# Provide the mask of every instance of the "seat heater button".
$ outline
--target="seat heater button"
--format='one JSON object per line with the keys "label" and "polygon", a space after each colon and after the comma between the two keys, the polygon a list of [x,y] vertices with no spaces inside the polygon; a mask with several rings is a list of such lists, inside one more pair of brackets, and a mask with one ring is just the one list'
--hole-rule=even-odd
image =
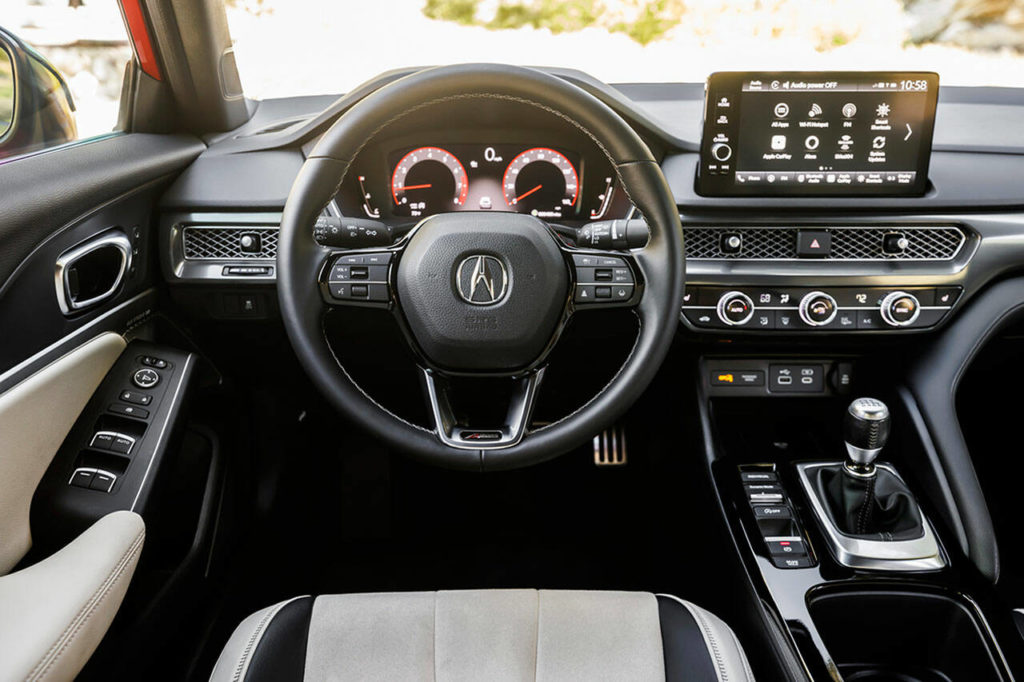
{"label": "seat heater button", "polygon": [[149,405],[152,400],[152,396],[147,394],[143,394],[128,390],[120,392],[119,399],[120,401],[141,405]]}
{"label": "seat heater button", "polygon": [[787,519],[792,518],[791,510],[786,506],[768,505],[760,505],[754,507],[754,513],[756,518],[782,518]]}
{"label": "seat heater button", "polygon": [[113,486],[116,481],[116,477],[105,472],[97,471],[94,476],[89,487],[93,490],[97,490],[108,493],[110,492]]}
{"label": "seat heater button", "polygon": [[148,389],[153,387],[159,383],[161,377],[159,373],[152,369],[147,368],[136,371],[132,378],[132,382],[139,388]]}

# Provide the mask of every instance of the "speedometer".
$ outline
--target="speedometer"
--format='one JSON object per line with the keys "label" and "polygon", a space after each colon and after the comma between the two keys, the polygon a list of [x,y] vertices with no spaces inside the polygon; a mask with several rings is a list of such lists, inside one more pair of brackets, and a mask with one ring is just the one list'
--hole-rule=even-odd
{"label": "speedometer", "polygon": [[460,161],[451,153],[439,147],[420,147],[406,154],[397,162],[392,175],[391,190],[395,206],[395,213],[418,216],[459,209],[464,205],[468,194],[468,181],[465,169]]}
{"label": "speedometer", "polygon": [[575,206],[579,192],[579,182],[576,169],[565,155],[552,149],[537,147],[521,152],[510,162],[505,171],[502,184],[505,201],[511,209],[521,213],[528,213],[543,218],[563,218]]}

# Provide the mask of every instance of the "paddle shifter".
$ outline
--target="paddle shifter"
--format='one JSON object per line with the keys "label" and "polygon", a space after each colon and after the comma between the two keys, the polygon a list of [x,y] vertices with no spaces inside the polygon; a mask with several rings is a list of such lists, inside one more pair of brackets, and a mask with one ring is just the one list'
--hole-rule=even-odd
{"label": "paddle shifter", "polygon": [[847,453],[845,472],[858,477],[872,477],[876,475],[874,462],[887,442],[890,429],[890,414],[886,405],[881,401],[871,398],[858,398],[850,404],[844,417],[843,432]]}

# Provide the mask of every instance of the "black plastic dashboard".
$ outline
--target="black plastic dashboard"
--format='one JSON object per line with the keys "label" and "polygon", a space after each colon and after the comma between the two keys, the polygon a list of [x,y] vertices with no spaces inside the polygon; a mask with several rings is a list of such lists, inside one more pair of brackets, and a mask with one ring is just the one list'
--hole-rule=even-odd
{"label": "black plastic dashboard", "polygon": [[[605,85],[579,72],[549,70],[589,91],[625,118],[645,140],[660,161],[686,230],[688,303],[704,313],[680,316],[684,326],[701,334],[912,333],[941,326],[987,284],[1024,264],[1024,181],[1024,126],[1024,94],[1014,89],[942,88],[939,93],[927,179],[919,196],[704,196],[697,192],[705,89],[698,85],[662,84]],[[565,122],[507,104],[466,108],[451,104],[406,117],[366,143],[328,212],[349,217],[372,217],[408,228],[423,216],[439,210],[523,210],[557,223],[579,226],[594,218],[625,218],[630,208],[597,146]],[[342,97],[300,98],[260,102],[252,119],[234,132],[207,140],[209,147],[162,197],[161,266],[170,284],[244,291],[273,285],[274,224],[304,157],[335,118],[372,91],[406,73],[389,73]],[[826,294],[824,324],[809,323],[799,308],[810,293]],[[750,303],[737,320],[723,320],[724,294],[741,293]],[[918,311],[897,323],[882,301],[908,303],[899,293],[914,295]],[[798,252],[804,234],[817,234],[831,243],[826,251]],[[188,256],[184,235],[216,236],[214,248],[204,242]],[[245,236],[259,238],[256,251],[241,246]],[[231,309],[230,317],[246,317],[231,306],[211,306],[210,310]],[[787,304],[761,302],[788,293]],[[860,327],[853,317],[871,307]],[[792,327],[778,319],[784,315],[797,321]]]}

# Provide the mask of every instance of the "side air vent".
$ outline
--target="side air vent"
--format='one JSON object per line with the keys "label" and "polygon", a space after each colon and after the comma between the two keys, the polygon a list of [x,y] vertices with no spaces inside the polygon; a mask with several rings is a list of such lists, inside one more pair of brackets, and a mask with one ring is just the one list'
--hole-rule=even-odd
{"label": "side air vent", "polygon": [[953,226],[905,226],[833,227],[808,226],[804,228],[788,227],[743,227],[717,226],[713,227],[684,227],[684,234],[687,259],[710,260],[797,260],[797,235],[800,228],[831,233],[831,253],[822,260],[862,261],[947,261],[955,258],[966,242],[966,236],[960,228]]}
{"label": "side air vent", "polygon": [[186,260],[224,260],[257,259],[271,260],[276,258],[278,239],[278,229],[274,227],[257,226],[211,226],[193,225],[183,228],[182,235],[184,256]]}

